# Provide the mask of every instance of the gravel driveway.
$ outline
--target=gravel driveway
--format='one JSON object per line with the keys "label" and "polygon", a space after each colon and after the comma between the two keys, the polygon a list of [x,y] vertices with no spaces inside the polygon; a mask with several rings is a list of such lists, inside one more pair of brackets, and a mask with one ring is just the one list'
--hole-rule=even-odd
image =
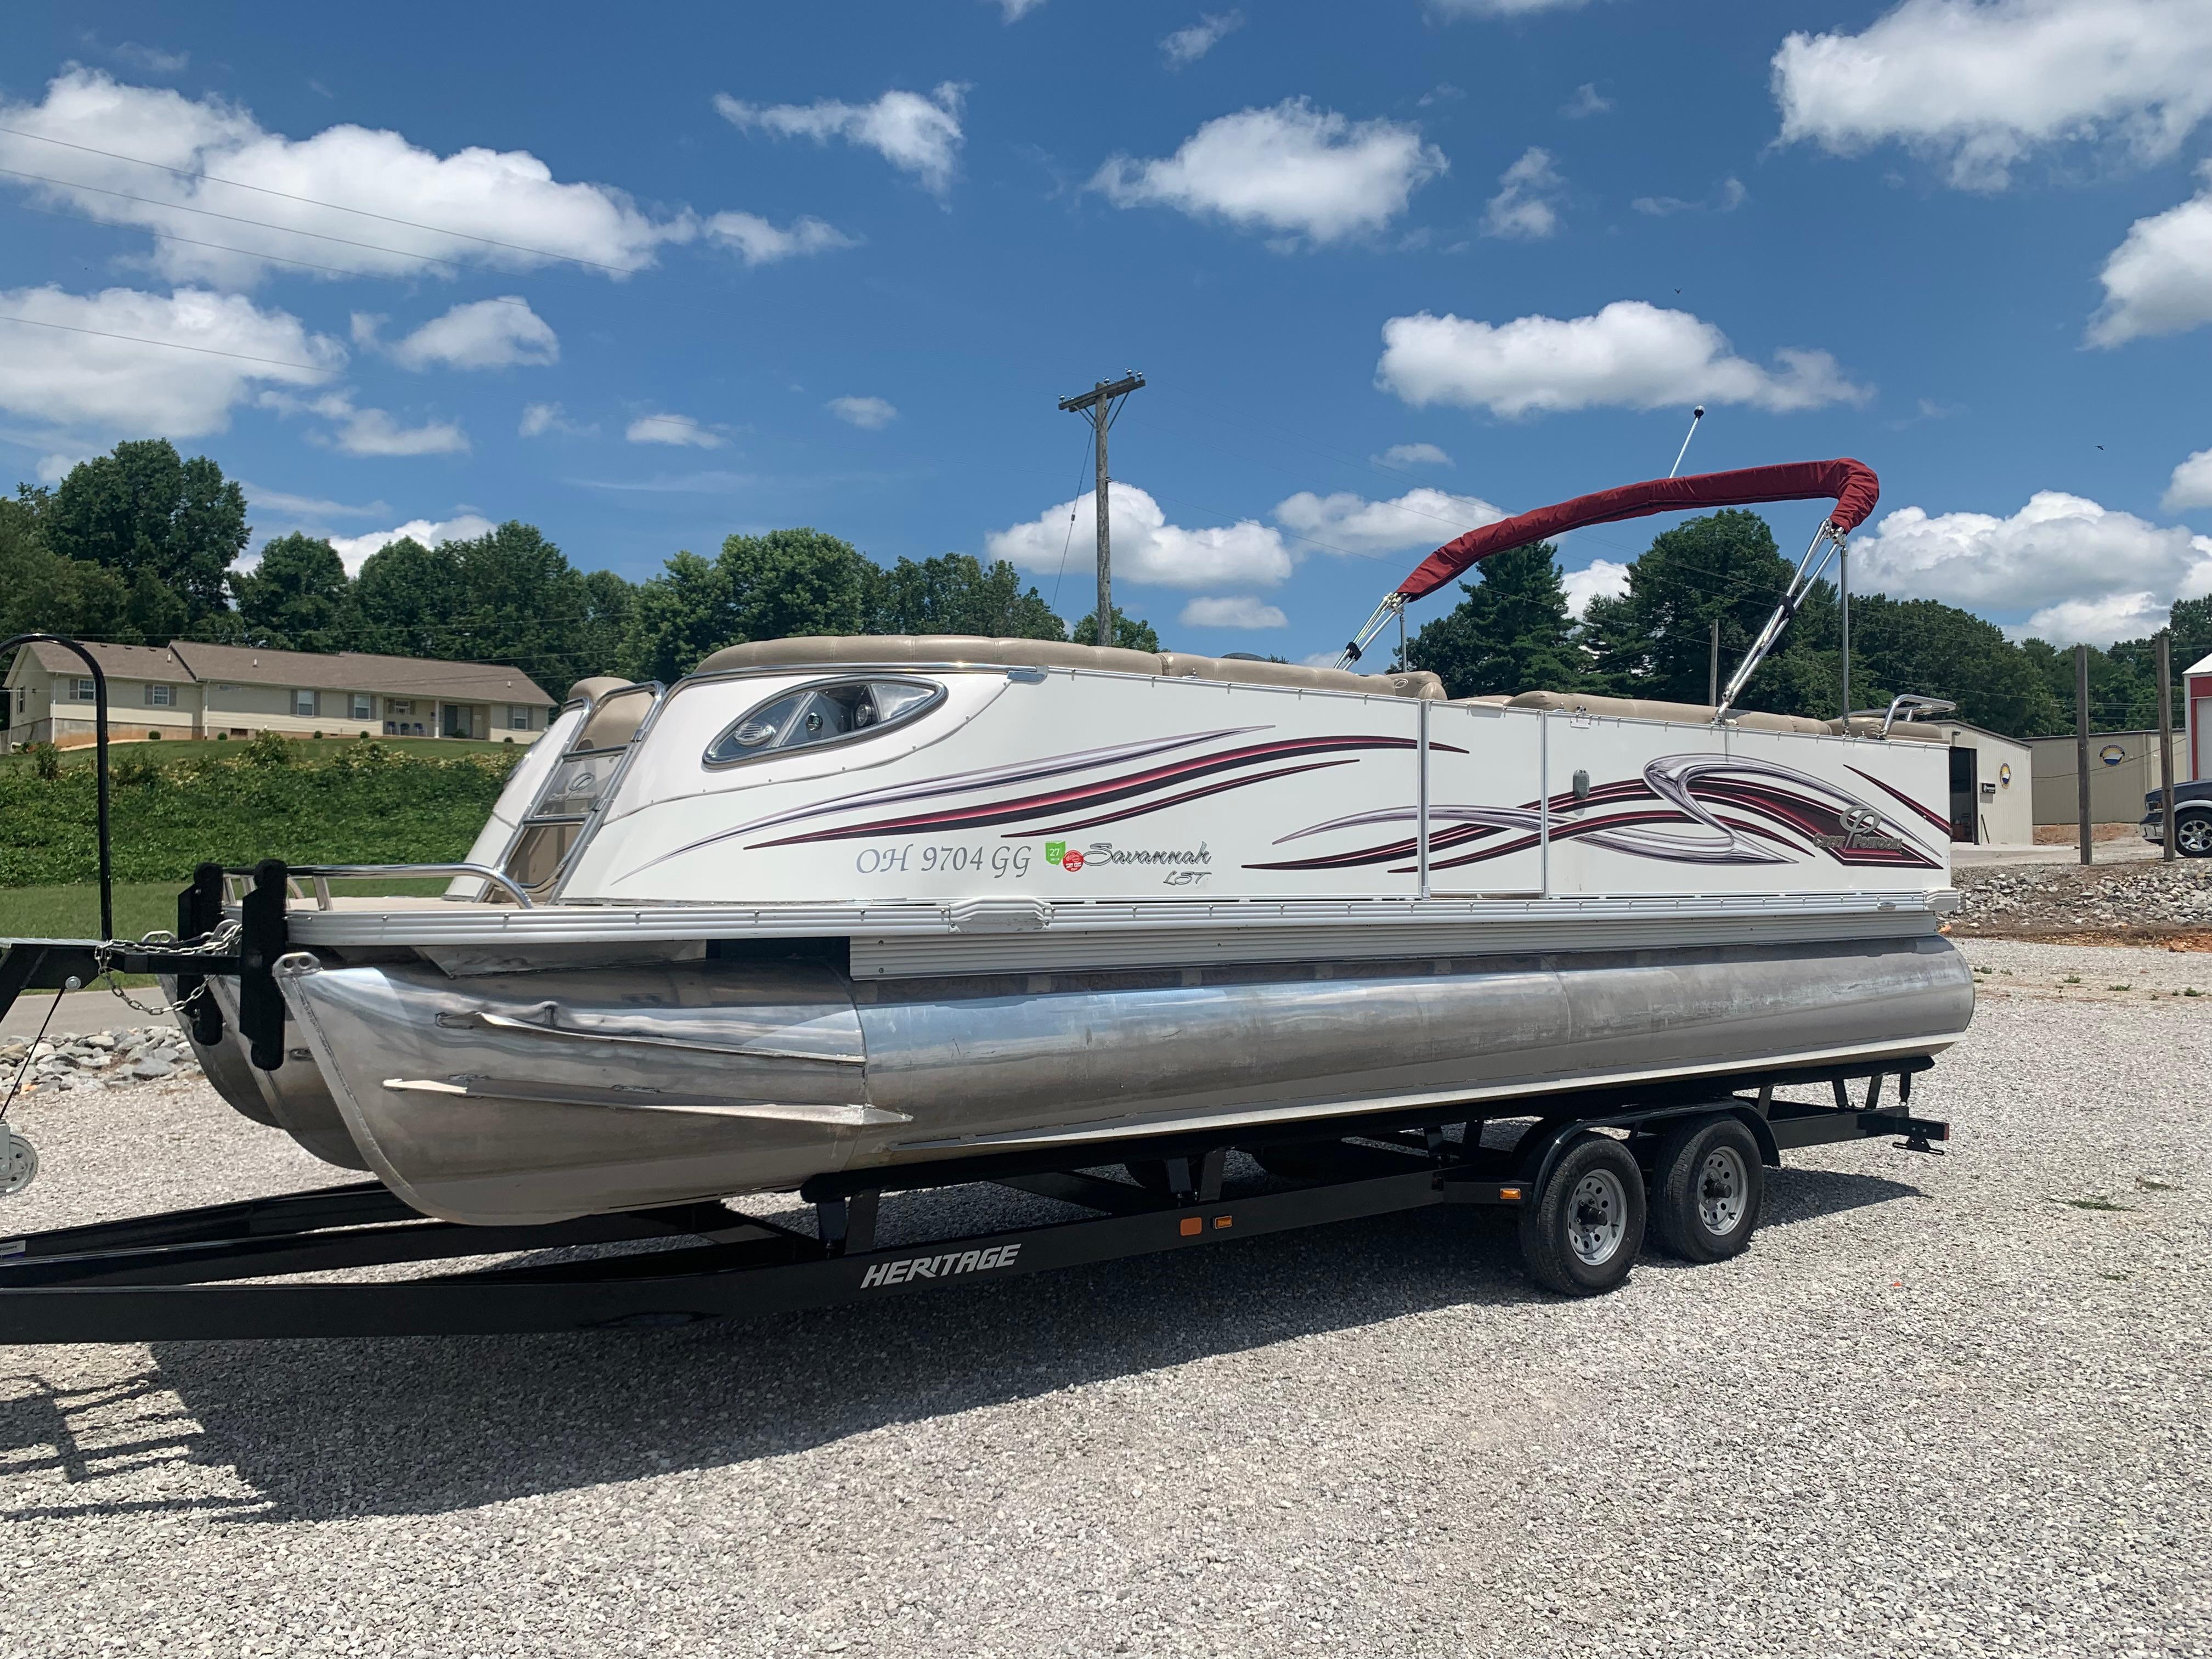
{"label": "gravel driveway", "polygon": [[[1529,1290],[1500,1217],[1441,1210],[883,1304],[672,1332],[550,1338],[0,1350],[0,1651],[36,1655],[1052,1654],[1901,1655],[2212,1653],[2212,1252],[2205,1222],[2212,1001],[2166,994],[2202,968],[2161,952],[1969,942],[1990,990],[1972,1033],[1916,1092],[1915,1105],[1954,1121],[1951,1157],[1916,1158],[1880,1142],[1793,1154],[1748,1257],[1696,1269],[1649,1257],[1620,1293],[1571,1304]],[[0,1215],[27,1228],[336,1179],[192,1084],[167,1081],[17,1106],[46,1162],[40,1183]]]}

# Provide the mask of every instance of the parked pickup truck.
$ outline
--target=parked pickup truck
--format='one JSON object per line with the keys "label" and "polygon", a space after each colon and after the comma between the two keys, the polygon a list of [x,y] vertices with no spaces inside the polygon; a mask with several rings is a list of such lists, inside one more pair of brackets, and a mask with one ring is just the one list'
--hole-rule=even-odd
{"label": "parked pickup truck", "polygon": [[[2212,856],[2212,779],[2183,783],[2175,786],[2177,811],[2176,848],[2185,857]],[[2163,791],[2154,790],[2146,795],[2146,815],[2140,827],[2145,840],[2161,843],[2165,834]]]}

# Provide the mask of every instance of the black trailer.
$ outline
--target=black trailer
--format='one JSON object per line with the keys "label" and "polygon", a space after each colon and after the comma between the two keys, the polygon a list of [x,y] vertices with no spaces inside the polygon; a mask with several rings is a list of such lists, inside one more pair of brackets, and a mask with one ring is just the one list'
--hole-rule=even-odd
{"label": "black trailer", "polygon": [[[1522,1253],[1534,1279],[1565,1295],[1597,1294],[1623,1281],[1650,1233],[1671,1255],[1712,1261],[1748,1249],[1759,1218],[1765,1170],[1790,1148],[1893,1135],[1907,1149],[1931,1152],[1948,1126],[1910,1113],[1911,1081],[1929,1060],[1820,1070],[1483,1105],[1484,1117],[1427,1111],[1172,1139],[1095,1144],[1079,1170],[1060,1155],[962,1159],[816,1178],[799,1194],[814,1212],[811,1230],[701,1201],[536,1226],[466,1226],[422,1216],[374,1182],[0,1239],[0,1344],[456,1334],[672,1326],[890,1297],[1452,1203],[1516,1210]],[[1060,1201],[1088,1213],[1045,1224],[879,1245],[877,1222],[885,1198],[978,1182]],[[280,1283],[285,1276],[426,1262],[448,1265],[431,1276],[395,1280]],[[36,970],[45,944],[16,940],[0,963],[0,1009]],[[159,946],[106,954],[117,966],[156,971],[184,966]],[[1778,1100],[1778,1086],[1826,1085],[1833,1104]],[[1231,1153],[1248,1154],[1267,1178],[1225,1183]],[[468,1259],[543,1252],[557,1258],[470,1268]],[[1484,1121],[1526,1125],[1486,1146]],[[239,969],[200,956],[190,963],[201,972]]]}

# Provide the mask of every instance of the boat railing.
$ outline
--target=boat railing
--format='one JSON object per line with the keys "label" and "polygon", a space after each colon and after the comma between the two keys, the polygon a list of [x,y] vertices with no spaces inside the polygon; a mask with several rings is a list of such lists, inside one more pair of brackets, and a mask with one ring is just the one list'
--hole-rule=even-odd
{"label": "boat railing", "polygon": [[1880,717],[1882,722],[1878,735],[1886,739],[1901,714],[1909,718],[1954,713],[1959,706],[1954,701],[1911,694],[1901,694],[1893,698],[1887,708],[1869,708],[1850,711],[1845,723]]}
{"label": "boat railing", "polygon": [[[329,884],[333,880],[470,878],[503,890],[520,908],[535,908],[531,895],[507,873],[489,866],[464,862],[414,864],[289,866],[288,885],[295,896],[307,897],[299,884],[307,882],[319,909],[330,910],[335,907]],[[238,902],[253,873],[252,868],[226,868],[223,872],[230,900]]]}

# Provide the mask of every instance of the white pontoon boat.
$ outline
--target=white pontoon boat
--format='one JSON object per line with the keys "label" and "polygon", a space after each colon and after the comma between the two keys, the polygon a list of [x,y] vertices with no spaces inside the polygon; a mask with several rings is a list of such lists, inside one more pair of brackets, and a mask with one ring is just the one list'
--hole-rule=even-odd
{"label": "white pontoon boat", "polygon": [[[1820,495],[1838,499],[1782,610],[1717,708],[1552,693],[1449,700],[1437,678],[965,636],[784,639],[723,649],[673,686],[586,680],[521,764],[444,898],[334,897],[331,881],[365,871],[268,868],[229,912],[245,927],[246,971],[206,981],[216,1006],[191,1022],[208,1073],[233,1104],[333,1163],[370,1171],[416,1212],[467,1224],[539,1223],[961,1159],[1050,1153],[1073,1169],[1140,1138],[1239,1135],[1377,1115],[1455,1121],[1695,1082],[1719,1094],[1743,1080],[1923,1060],[1961,1035],[1973,1007],[1970,973],[1939,930],[1949,893],[1946,754],[1938,732],[1886,716],[1831,722],[1735,711],[1735,696],[1834,546],[1874,506],[1874,476],[1854,461],[1657,481],[1509,520],[1443,548],[1383,604],[1349,657],[1414,599],[1489,553],[1583,524],[1674,508]],[[282,939],[271,980],[253,940]]]}

